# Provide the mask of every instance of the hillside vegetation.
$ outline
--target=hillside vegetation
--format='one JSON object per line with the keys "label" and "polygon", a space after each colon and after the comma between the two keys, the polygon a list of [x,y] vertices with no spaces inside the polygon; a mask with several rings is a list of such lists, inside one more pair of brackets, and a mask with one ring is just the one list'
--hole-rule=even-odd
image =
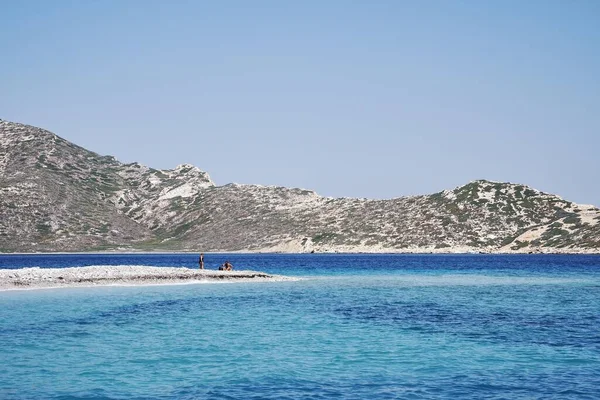
{"label": "hillside vegetation", "polygon": [[73,144],[46,130],[22,124],[0,121],[0,251],[11,252],[120,250],[125,251],[177,251],[390,252],[600,252],[600,210],[592,206],[576,204],[520,184],[478,181],[430,195],[403,197],[387,200],[377,200],[322,197],[310,190],[268,186],[231,184],[220,186],[214,184],[208,174],[191,165],[181,165],[172,170],[158,170],[135,163],[124,164],[109,156],[102,156]]}

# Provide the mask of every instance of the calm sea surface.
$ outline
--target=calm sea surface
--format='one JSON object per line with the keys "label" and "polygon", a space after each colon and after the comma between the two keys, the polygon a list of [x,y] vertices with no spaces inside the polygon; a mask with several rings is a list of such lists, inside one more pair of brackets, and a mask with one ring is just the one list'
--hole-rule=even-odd
{"label": "calm sea surface", "polygon": [[[229,259],[235,267],[303,278],[292,282],[209,283],[163,286],[129,286],[11,291],[0,292],[0,399],[450,399],[600,399],[600,256],[535,255],[521,256],[481,255],[325,255],[207,254],[204,261],[210,270]],[[187,254],[129,255],[0,255],[0,268],[61,267],[96,265],[136,265],[197,267],[197,255]]]}

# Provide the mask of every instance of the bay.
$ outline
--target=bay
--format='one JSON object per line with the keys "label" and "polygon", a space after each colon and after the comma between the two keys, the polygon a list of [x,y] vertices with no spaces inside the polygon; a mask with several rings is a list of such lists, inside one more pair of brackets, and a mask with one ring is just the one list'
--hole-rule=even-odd
{"label": "bay", "polygon": [[[132,286],[6,291],[0,293],[0,398],[7,399],[190,399],[219,398],[242,399],[292,399],[499,398],[597,398],[600,387],[600,257],[595,255],[436,255],[366,254],[219,254],[205,254],[206,268],[214,269],[227,259],[237,268],[300,277],[300,281],[216,283],[163,286]],[[93,265],[146,265],[197,268],[197,254],[124,254],[0,255],[0,268],[54,268]]]}

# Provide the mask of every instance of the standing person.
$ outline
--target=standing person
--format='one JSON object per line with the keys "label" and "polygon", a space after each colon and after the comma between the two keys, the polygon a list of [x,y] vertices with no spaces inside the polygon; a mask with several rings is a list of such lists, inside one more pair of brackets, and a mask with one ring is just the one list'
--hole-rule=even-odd
{"label": "standing person", "polygon": [[200,253],[199,260],[199,269],[203,270],[204,268],[204,254],[202,253]]}

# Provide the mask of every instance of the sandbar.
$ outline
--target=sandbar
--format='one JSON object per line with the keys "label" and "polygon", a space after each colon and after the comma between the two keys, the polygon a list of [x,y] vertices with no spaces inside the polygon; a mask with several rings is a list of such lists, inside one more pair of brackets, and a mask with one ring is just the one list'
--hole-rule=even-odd
{"label": "sandbar", "polygon": [[122,265],[124,266],[96,266],[61,268],[41,268],[37,267],[17,269],[0,269],[0,290],[69,287],[111,285],[145,285],[227,281],[278,281],[293,280],[293,278],[261,272],[245,270],[237,271],[226,271],[193,269],[182,267],[163,267]]}

